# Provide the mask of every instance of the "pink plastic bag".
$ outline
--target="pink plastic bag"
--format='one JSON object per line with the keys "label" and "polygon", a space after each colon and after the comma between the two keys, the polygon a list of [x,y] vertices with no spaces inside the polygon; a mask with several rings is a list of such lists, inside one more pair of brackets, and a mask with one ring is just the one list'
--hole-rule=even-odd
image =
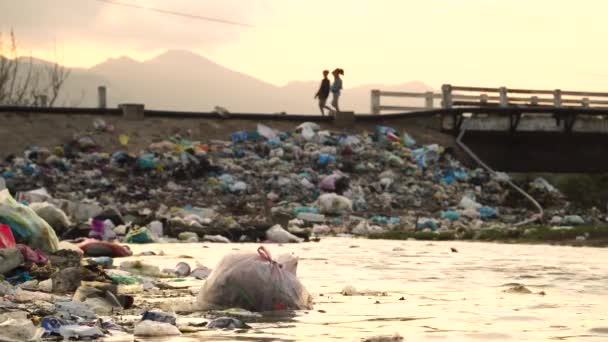
{"label": "pink plastic bag", "polygon": [[41,265],[48,263],[48,259],[47,257],[41,250],[37,249],[35,250],[26,245],[21,244],[17,244],[16,246],[21,252],[24,258],[24,260],[32,262]]}
{"label": "pink plastic bag", "polygon": [[0,248],[10,248],[15,247],[16,243],[11,229],[9,225],[4,224],[0,224]]}

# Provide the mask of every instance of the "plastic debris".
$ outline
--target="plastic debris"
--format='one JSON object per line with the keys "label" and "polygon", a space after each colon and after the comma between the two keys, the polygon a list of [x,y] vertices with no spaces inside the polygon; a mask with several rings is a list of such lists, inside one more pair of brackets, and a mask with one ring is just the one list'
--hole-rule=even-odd
{"label": "plastic debris", "polygon": [[[204,309],[238,307],[253,311],[295,310],[312,308],[312,298],[298,279],[295,273],[294,266],[290,267],[293,273],[286,269],[281,268],[279,263],[273,260],[270,254],[264,247],[259,247],[257,253],[251,253],[231,254],[224,257],[219,263],[206,281],[198,296],[197,301],[200,307]],[[289,260],[293,263],[294,257],[286,256]]]}
{"label": "plastic debris", "polygon": [[7,190],[0,191],[0,222],[10,226],[13,234],[17,242],[22,242],[33,248],[38,248],[47,252],[53,252],[57,250],[58,244],[58,240],[54,230],[30,208],[15,201]]}
{"label": "plastic debris", "polygon": [[302,239],[292,234],[285,230],[279,225],[275,225],[266,231],[266,238],[272,242],[281,243],[289,243],[293,242],[295,243],[302,242]]}
{"label": "plastic debris", "polygon": [[242,329],[248,329],[252,328],[240,320],[230,317],[220,317],[215,319],[214,319],[207,324],[207,329],[223,329],[227,330]]}

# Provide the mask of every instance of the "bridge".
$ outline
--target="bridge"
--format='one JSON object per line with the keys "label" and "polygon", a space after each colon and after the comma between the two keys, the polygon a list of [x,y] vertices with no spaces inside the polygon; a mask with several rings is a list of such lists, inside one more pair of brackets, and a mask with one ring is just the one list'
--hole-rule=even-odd
{"label": "bridge", "polygon": [[[437,126],[441,131],[456,135],[463,135],[463,143],[495,170],[511,172],[608,172],[608,93],[554,90],[543,90],[453,86],[446,83],[438,93],[387,92],[375,89],[371,93],[371,112],[375,115],[406,115],[431,117],[440,120]],[[417,99],[419,105],[404,106],[385,104],[387,98],[400,98]]]}

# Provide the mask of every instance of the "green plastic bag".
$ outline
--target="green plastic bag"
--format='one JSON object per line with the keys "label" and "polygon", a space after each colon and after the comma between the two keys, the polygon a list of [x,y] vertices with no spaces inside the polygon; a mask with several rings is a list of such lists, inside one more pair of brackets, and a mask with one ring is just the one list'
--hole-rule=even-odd
{"label": "green plastic bag", "polygon": [[125,238],[125,242],[128,243],[135,243],[139,244],[152,243],[154,242],[152,235],[148,229],[143,227],[138,227],[140,228],[135,228],[130,231]]}
{"label": "green plastic bag", "polygon": [[48,223],[41,218],[29,207],[17,202],[10,194],[8,189],[0,191],[0,222],[9,225],[14,236],[19,243],[25,244],[32,248],[42,250],[50,253],[55,252],[58,248],[58,239],[54,230]]}

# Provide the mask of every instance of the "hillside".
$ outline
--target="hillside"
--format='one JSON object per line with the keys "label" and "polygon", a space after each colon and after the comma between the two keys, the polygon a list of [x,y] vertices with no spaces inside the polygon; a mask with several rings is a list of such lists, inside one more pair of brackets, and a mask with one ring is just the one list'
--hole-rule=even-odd
{"label": "hillside", "polygon": [[[317,89],[319,81],[295,81],[280,87],[263,81],[243,73],[228,69],[202,56],[184,50],[170,50],[143,63],[127,57],[110,59],[89,69],[72,69],[62,94],[57,102],[57,106],[72,106],[93,107],[97,105],[97,87],[104,84],[108,90],[108,105],[113,107],[126,102],[144,103],[147,108],[189,111],[211,111],[217,105],[224,107],[233,112],[268,113],[282,112],[303,114],[310,113],[317,113],[317,106],[313,96]],[[428,91],[433,89],[422,82],[417,81],[393,85],[372,84],[353,87],[348,87],[348,77],[344,77],[345,87],[341,101],[343,110],[353,110],[359,113],[370,113],[370,89],[378,89],[398,91]],[[392,104],[413,104],[406,101],[393,101]],[[46,62],[37,60],[36,64],[40,65]]]}

